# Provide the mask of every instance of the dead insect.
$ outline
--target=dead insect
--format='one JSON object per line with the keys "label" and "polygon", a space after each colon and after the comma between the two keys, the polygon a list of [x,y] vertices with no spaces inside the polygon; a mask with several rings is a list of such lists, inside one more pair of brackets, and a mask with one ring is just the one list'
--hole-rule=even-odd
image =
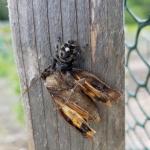
{"label": "dead insect", "polygon": [[97,107],[95,102],[99,102],[99,101],[108,105],[111,105],[111,103],[117,101],[121,96],[120,92],[112,89],[98,78],[94,75],[86,71],[81,70],[73,68],[74,63],[80,53],[80,48],[77,43],[78,42],[73,41],[69,41],[60,46],[57,46],[56,56],[54,57],[53,64],[44,70],[45,71],[41,74],[41,78],[45,81],[45,85],[49,92],[55,102],[58,109],[66,121],[76,128],[78,130],[86,137],[92,138],[96,132],[96,131],[92,129],[89,125],[90,121],[96,122],[100,122],[100,116],[98,112]]}

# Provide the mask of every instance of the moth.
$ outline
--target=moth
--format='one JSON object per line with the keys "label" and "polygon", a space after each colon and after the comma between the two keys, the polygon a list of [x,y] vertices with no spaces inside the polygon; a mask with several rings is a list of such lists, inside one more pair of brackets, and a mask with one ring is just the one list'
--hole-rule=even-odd
{"label": "moth", "polygon": [[53,63],[49,67],[45,69],[41,75],[41,77],[44,81],[44,84],[49,92],[56,105],[57,109],[67,122],[77,129],[84,136],[88,138],[93,138],[96,131],[89,126],[90,122],[100,122],[101,119],[96,104],[97,102],[101,102],[105,104],[110,106],[114,102],[118,101],[122,94],[118,91],[109,87],[109,86],[93,74],[81,69],[74,68],[74,64],[77,59],[81,53],[80,47],[76,41],[71,40],[65,43],[60,42],[57,46],[56,53],[53,59]]}

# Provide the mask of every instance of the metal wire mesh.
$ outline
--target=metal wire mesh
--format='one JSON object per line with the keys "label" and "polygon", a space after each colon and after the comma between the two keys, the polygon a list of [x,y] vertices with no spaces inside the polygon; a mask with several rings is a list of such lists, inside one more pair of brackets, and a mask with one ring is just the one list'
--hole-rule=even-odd
{"label": "metal wire mesh", "polygon": [[[132,30],[132,33],[128,32],[129,36],[128,38],[126,35],[126,50],[125,55],[126,53],[126,62],[125,66],[126,70],[126,101],[125,105],[126,109],[126,149],[129,150],[150,150],[150,40],[150,16],[143,20],[138,17],[132,10],[132,6],[131,8],[128,3],[129,0],[125,0],[125,15],[127,15],[131,18],[135,25],[134,28],[134,34]],[[142,35],[145,34],[145,36]]]}

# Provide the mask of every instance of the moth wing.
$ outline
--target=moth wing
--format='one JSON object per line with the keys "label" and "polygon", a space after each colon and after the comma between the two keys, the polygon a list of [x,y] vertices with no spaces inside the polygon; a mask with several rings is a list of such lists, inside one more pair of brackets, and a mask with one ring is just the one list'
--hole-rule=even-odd
{"label": "moth wing", "polygon": [[69,102],[67,105],[77,112],[83,117],[85,121],[98,122],[102,119],[100,117],[99,114],[98,115],[90,111],[83,108],[74,102]]}
{"label": "moth wing", "polygon": [[62,101],[61,100],[59,97],[55,97],[54,100],[57,105],[59,109],[59,110],[66,121],[73,126],[79,131],[86,137],[88,138],[92,138],[96,132],[96,131],[91,128],[88,124],[81,112],[76,112],[78,111],[74,110],[73,106],[70,106]]}
{"label": "moth wing", "polygon": [[82,116],[85,121],[88,121],[90,118],[90,114],[87,112],[89,111],[87,111],[75,103],[71,102],[70,102],[66,104],[68,105],[68,106],[75,111],[80,115]]}
{"label": "moth wing", "polygon": [[73,69],[72,74],[75,79],[76,80],[78,81],[82,79],[85,79],[85,81],[82,85],[81,83],[80,86],[83,92],[90,97],[93,101],[98,102],[96,101],[100,101],[108,105],[109,106],[111,106],[111,103],[114,102],[118,101],[121,97],[121,93],[118,91],[111,88],[105,83],[99,79],[99,78],[92,74],[86,71],[81,70]]}
{"label": "moth wing", "polygon": [[[96,106],[87,95],[82,92],[80,87],[75,84],[75,80],[73,76],[70,73],[69,75],[65,74],[61,74],[61,77],[60,74],[56,74],[54,75],[52,77],[52,75],[46,78],[45,86],[46,86],[50,94],[53,95],[54,100],[56,98],[54,97],[59,97],[63,102],[68,101],[67,104],[70,107],[77,112],[86,120],[93,122],[99,122],[100,120],[100,116]],[[69,84],[71,84],[72,83],[71,87]],[[54,85],[56,86],[51,86]]]}

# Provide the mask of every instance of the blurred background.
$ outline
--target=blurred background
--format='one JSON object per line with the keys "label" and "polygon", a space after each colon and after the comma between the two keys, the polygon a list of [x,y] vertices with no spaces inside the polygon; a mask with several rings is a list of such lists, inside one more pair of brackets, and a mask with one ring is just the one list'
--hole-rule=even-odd
{"label": "blurred background", "polygon": [[126,45],[125,56],[126,61],[125,66],[125,85],[126,91],[125,108],[125,119],[126,127],[125,125],[126,137],[126,150],[150,150],[150,0],[125,0],[125,12],[124,10],[125,17],[125,27],[124,25],[125,33],[125,41]]}
{"label": "blurred background", "polygon": [[18,75],[17,71],[13,54],[12,44],[11,33],[9,23],[8,13],[7,2],[6,0],[0,0],[0,150],[26,150],[27,148],[27,132],[25,126],[25,120],[22,101],[19,95],[20,95],[20,88]]}
{"label": "blurred background", "polygon": [[[125,62],[126,74],[126,105],[126,130],[126,150],[150,150],[150,0],[124,0],[125,5],[124,14],[124,23],[126,48],[125,52],[126,64]],[[25,116],[23,108],[22,100],[20,98],[20,91],[19,80],[13,54],[11,36],[8,13],[7,4],[7,0],[0,0],[0,117],[0,150],[27,150],[27,132],[25,126]]]}

